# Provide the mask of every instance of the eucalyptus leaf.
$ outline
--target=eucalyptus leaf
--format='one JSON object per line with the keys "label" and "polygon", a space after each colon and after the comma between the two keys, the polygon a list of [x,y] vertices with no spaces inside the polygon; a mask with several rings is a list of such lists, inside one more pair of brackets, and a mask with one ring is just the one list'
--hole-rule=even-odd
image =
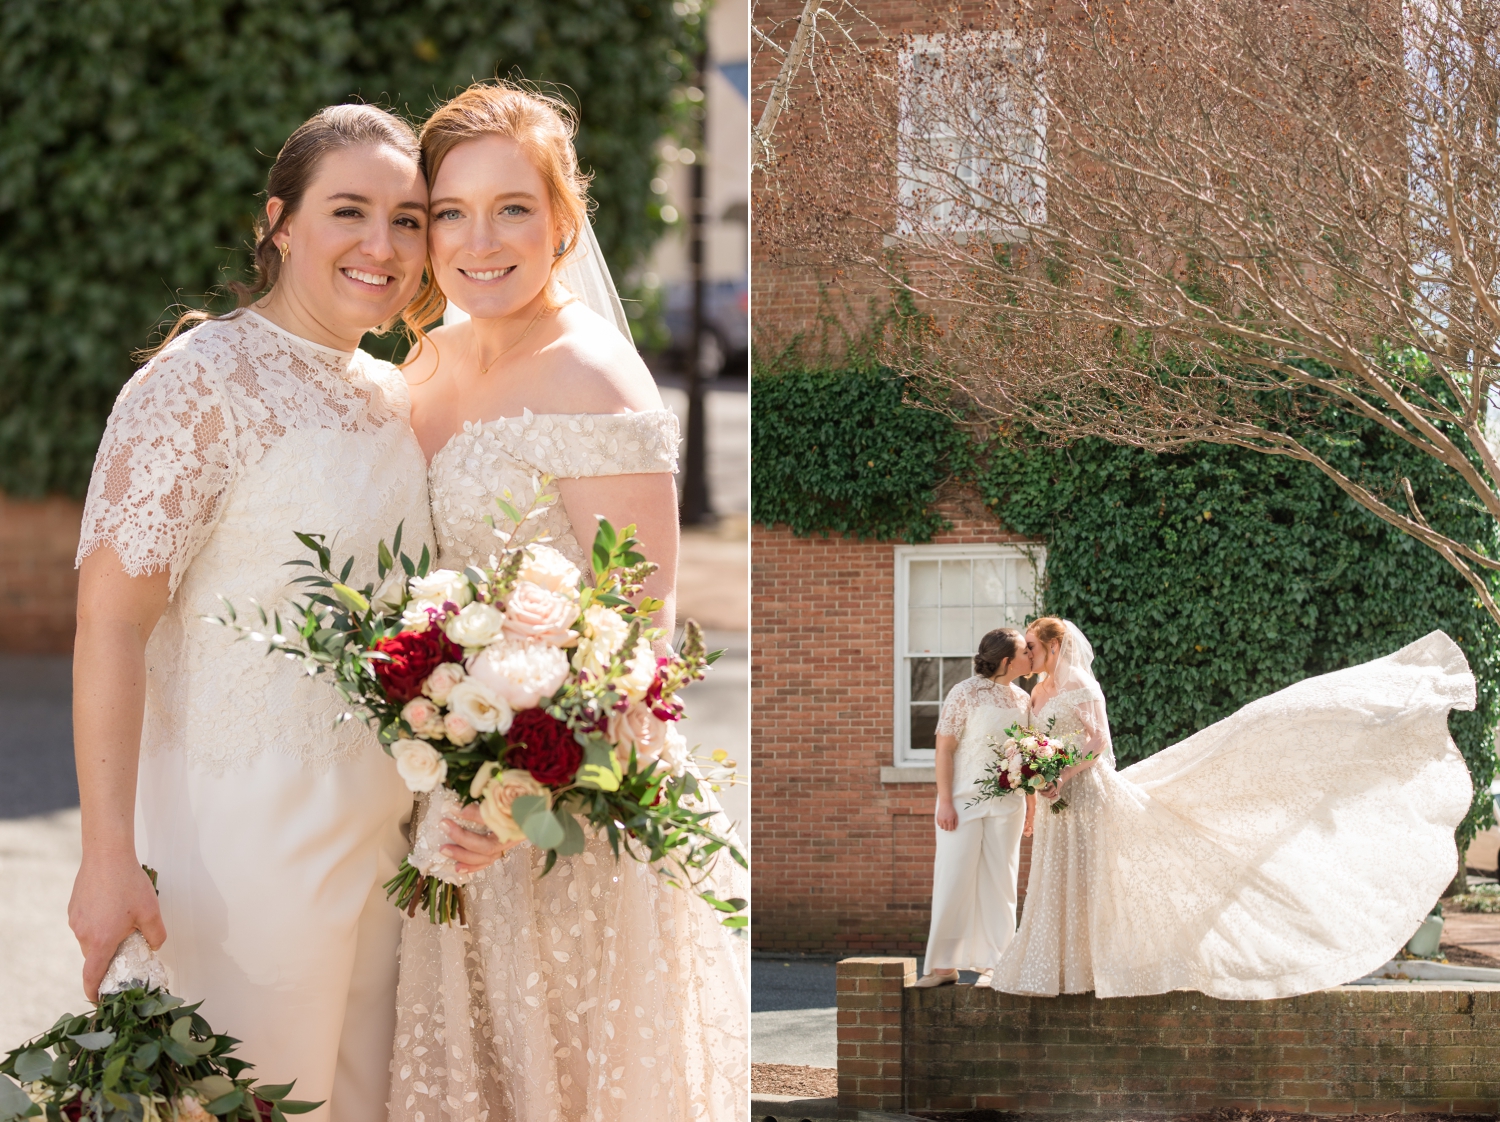
{"label": "eucalyptus leaf", "polygon": [[301,1114],[310,1112],[322,1105],[323,1101],[312,1102],[295,1100],[282,1100],[277,1103],[278,1109],[287,1114]]}
{"label": "eucalyptus leaf", "polygon": [[50,1071],[54,1058],[43,1049],[29,1049],[18,1056],[14,1063],[16,1075],[24,1082],[30,1082],[43,1077]]}
{"label": "eucalyptus leaf", "polygon": [[95,1051],[107,1048],[115,1042],[116,1035],[113,1031],[106,1030],[94,1032],[70,1035],[69,1038],[81,1048],[88,1051]]}
{"label": "eucalyptus leaf", "polygon": [[25,1116],[33,1106],[31,1099],[18,1085],[7,1076],[0,1074],[0,1122],[8,1122]]}
{"label": "eucalyptus leaf", "polygon": [[554,814],[545,810],[541,812],[533,812],[520,824],[528,839],[540,849],[551,850],[559,846],[565,839],[565,829]]}
{"label": "eucalyptus leaf", "polygon": [[526,820],[534,814],[546,811],[549,807],[549,801],[545,796],[523,795],[514,799],[511,806],[511,814],[518,825],[524,826]]}
{"label": "eucalyptus leaf", "polygon": [[157,1061],[160,1057],[161,1051],[161,1044],[156,1041],[149,1041],[136,1049],[133,1059],[134,1066],[138,1069],[144,1071],[149,1070]]}
{"label": "eucalyptus leaf", "polygon": [[557,853],[562,856],[569,856],[582,853],[585,847],[586,839],[583,829],[576,816],[559,808],[554,813],[564,832],[564,840],[556,846]]}

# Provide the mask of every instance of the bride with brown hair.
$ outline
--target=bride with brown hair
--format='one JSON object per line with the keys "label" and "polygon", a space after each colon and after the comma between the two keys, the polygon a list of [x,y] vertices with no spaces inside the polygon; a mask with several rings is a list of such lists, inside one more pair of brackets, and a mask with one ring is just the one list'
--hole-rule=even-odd
{"label": "bride with brown hair", "polygon": [[[636,527],[644,553],[660,566],[645,592],[665,602],[655,621],[671,635],[678,536],[674,479],[679,429],[632,344],[617,296],[588,223],[586,181],[578,169],[570,110],[560,102],[505,84],[477,84],[437,110],[420,133],[430,192],[429,281],[406,317],[418,329],[449,308],[449,322],[423,338],[406,370],[413,400],[412,423],[426,456],[439,564],[456,569],[496,551],[494,498],[507,491],[522,510],[536,497],[544,476],[555,501],[527,528],[528,539],[539,533],[585,573],[598,518]],[[467,928],[436,926],[420,915],[404,924],[390,1116],[400,1120],[696,1119],[738,1121],[748,1112],[748,950],[691,891],[671,886],[651,867],[614,854],[602,835],[542,876],[544,854],[526,843],[507,852],[494,839],[449,822],[447,854],[466,875]],[[725,859],[713,873],[720,897],[749,895],[742,875]]]}

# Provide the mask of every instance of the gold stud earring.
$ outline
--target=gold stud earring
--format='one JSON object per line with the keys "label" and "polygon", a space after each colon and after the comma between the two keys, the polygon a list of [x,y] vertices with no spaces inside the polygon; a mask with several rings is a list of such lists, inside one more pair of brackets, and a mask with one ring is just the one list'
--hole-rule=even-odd
{"label": "gold stud earring", "polygon": [[287,260],[289,255],[289,243],[280,243],[278,246],[281,260],[284,264]]}

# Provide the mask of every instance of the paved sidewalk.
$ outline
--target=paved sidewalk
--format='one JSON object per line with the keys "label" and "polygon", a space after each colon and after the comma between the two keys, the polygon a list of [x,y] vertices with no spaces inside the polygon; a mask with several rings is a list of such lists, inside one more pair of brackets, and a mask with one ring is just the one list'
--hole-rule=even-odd
{"label": "paved sidewalk", "polygon": [[80,858],[79,822],[71,745],[71,661],[59,657],[0,656],[0,901],[0,1048],[1,1053],[51,1026],[62,1013],[86,1007],[81,986],[82,957],[66,921],[67,904]]}

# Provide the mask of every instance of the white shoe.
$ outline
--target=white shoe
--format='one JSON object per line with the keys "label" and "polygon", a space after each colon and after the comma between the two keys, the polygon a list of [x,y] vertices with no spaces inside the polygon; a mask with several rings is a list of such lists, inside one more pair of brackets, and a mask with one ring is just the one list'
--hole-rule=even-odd
{"label": "white shoe", "polygon": [[979,971],[979,977],[975,984],[975,988],[993,988],[991,984],[993,975],[993,969]]}

